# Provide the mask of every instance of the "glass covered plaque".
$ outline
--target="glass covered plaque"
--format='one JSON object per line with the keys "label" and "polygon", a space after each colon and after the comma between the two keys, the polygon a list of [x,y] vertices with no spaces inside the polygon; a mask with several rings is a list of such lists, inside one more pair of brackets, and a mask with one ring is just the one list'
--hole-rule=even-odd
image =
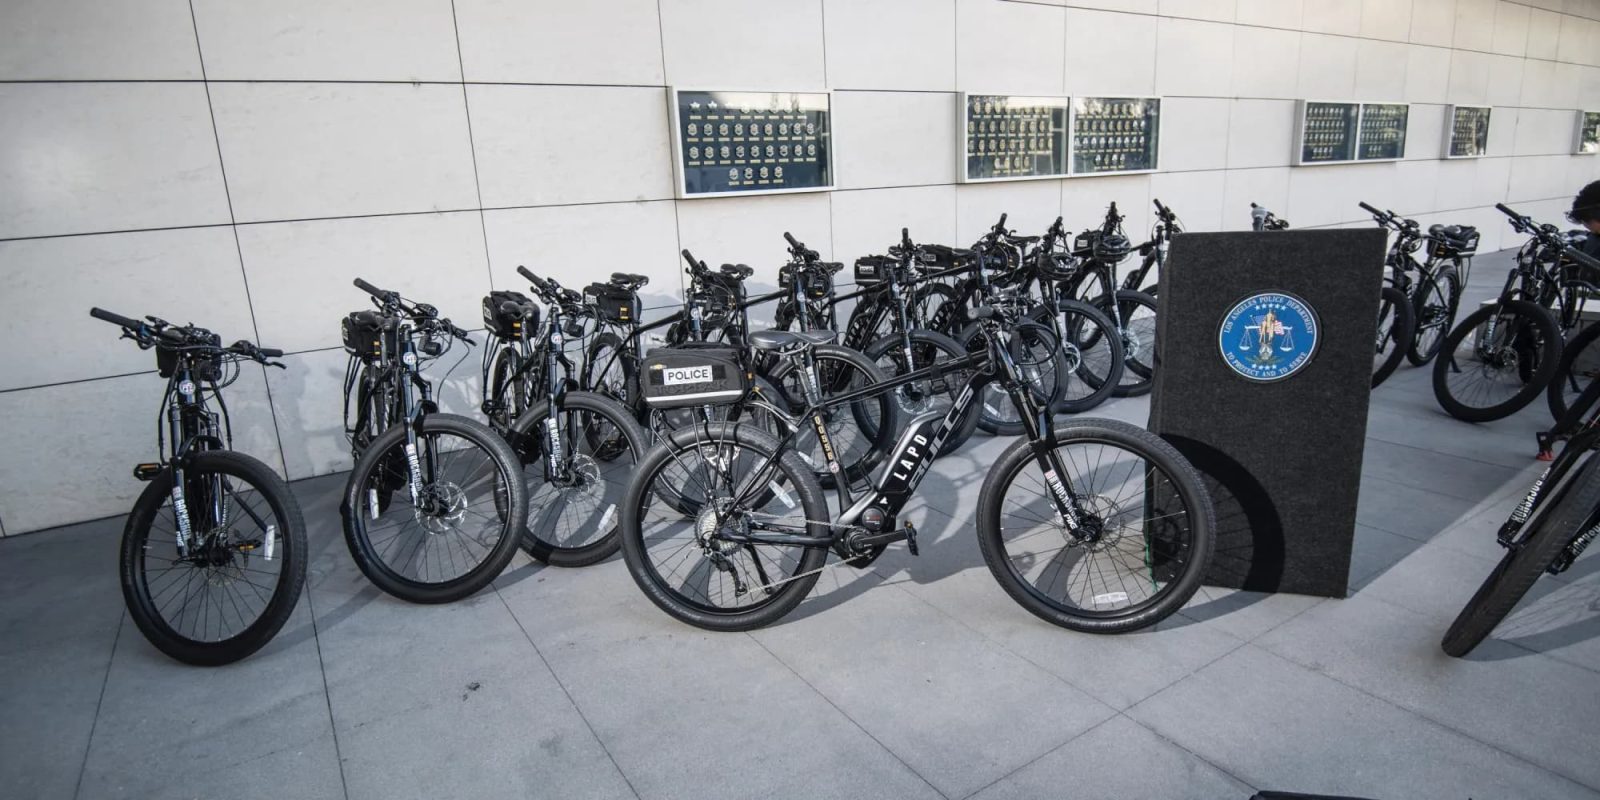
{"label": "glass covered plaque", "polygon": [[1445,148],[1446,158],[1467,158],[1483,156],[1487,151],[1487,142],[1491,109],[1487,107],[1471,106],[1452,106],[1450,110]]}
{"label": "glass covered plaque", "polygon": [[1353,103],[1307,102],[1302,102],[1302,111],[1300,123],[1300,150],[1297,163],[1308,164],[1341,162],[1354,160],[1360,107]]}
{"label": "glass covered plaque", "polygon": [[1093,174],[1150,171],[1157,168],[1160,127],[1160,99],[1131,97],[1080,97],[1072,100],[1072,174]]}
{"label": "glass covered plaque", "polygon": [[1069,99],[1064,97],[1021,96],[989,94],[964,94],[963,98],[962,129],[959,134],[963,143],[962,160],[963,180],[974,181],[1059,177],[1068,174],[1068,151]]}
{"label": "glass covered plaque", "polygon": [[674,148],[677,161],[680,197],[806,191],[832,188],[833,182],[831,154],[831,98],[828,92],[762,92],[673,89]]}
{"label": "glass covered plaque", "polygon": [[1592,111],[1583,111],[1578,113],[1578,127],[1574,152],[1578,154],[1591,154],[1600,152],[1600,112]]}
{"label": "glass covered plaque", "polygon": [[1404,104],[1362,104],[1361,108],[1358,153],[1359,160],[1394,160],[1404,157],[1409,106]]}

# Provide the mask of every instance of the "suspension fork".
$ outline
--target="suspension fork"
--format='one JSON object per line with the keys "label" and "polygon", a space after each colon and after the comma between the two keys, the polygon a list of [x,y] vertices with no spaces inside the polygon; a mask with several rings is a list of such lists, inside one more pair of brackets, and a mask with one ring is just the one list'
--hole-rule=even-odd
{"label": "suspension fork", "polygon": [[1083,527],[1078,496],[1062,476],[1066,474],[1065,465],[1058,450],[1053,418],[1048,408],[1042,408],[1035,402],[1018,376],[1018,368],[1008,348],[1001,339],[998,330],[987,331],[991,343],[991,357],[999,360],[1005,389],[1019,413],[1033,458],[1040,468],[1050,491],[1047,495],[1061,522],[1074,537],[1081,539],[1088,535]]}
{"label": "suspension fork", "polygon": [[568,477],[566,467],[566,453],[571,450],[572,443],[564,438],[570,431],[562,431],[558,418],[563,411],[566,386],[565,371],[559,369],[565,361],[570,369],[570,363],[555,345],[556,339],[549,339],[545,351],[546,390],[549,410],[544,422],[542,434],[545,444],[545,481],[563,480]]}

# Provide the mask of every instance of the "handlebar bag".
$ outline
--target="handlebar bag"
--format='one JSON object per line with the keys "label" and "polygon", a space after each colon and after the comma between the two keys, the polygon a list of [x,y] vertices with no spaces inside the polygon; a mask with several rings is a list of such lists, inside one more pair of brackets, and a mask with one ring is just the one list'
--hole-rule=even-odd
{"label": "handlebar bag", "polygon": [[[201,381],[216,381],[222,376],[222,356],[220,352],[204,356],[197,357],[193,363],[193,379]],[[155,348],[158,370],[161,377],[170,378],[177,370],[182,354],[158,341]],[[213,333],[199,341],[191,341],[195,345],[206,345],[221,348],[220,335]]]}
{"label": "handlebar bag", "polygon": [[349,354],[372,362],[381,356],[384,333],[392,333],[396,326],[394,318],[386,317],[377,311],[363,310],[348,314],[341,322],[341,331],[344,347]]}
{"label": "handlebar bag", "polygon": [[[539,322],[540,309],[530,298],[520,292],[507,290],[495,290],[485,296],[482,303],[483,319],[486,327],[493,335],[504,338],[521,338],[525,330],[537,329]],[[513,313],[507,313],[506,305],[512,306]]]}
{"label": "handlebar bag", "polygon": [[630,324],[638,320],[640,301],[637,293],[608,283],[593,283],[584,289],[584,302],[594,307],[599,318],[609,322]]}
{"label": "handlebar bag", "polygon": [[880,283],[887,279],[887,274],[896,262],[888,256],[876,255],[859,257],[854,263],[854,275],[857,285],[872,285]]}
{"label": "handlebar bag", "polygon": [[789,264],[781,268],[779,274],[779,287],[786,290],[790,288],[794,280],[798,279],[803,292],[809,299],[823,299],[833,295],[833,283],[831,274],[824,268],[810,268]]}

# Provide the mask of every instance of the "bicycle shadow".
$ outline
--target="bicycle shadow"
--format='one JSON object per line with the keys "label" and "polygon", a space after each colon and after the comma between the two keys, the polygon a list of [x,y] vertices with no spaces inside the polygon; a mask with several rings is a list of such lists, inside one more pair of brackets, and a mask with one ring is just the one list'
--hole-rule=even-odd
{"label": "bicycle shadow", "polygon": [[1524,600],[1491,632],[1489,640],[1514,645],[1510,648],[1477,648],[1465,660],[1487,662],[1511,660],[1576,646],[1600,637],[1600,559],[1591,558],[1578,561],[1559,580],[1541,576]]}

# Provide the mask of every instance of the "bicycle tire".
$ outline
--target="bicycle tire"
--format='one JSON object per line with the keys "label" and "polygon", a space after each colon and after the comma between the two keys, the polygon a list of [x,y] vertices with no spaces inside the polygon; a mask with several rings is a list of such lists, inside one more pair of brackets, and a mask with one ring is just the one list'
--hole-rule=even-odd
{"label": "bicycle tire", "polygon": [[[516,423],[507,437],[509,441],[519,443],[518,454],[524,464],[523,474],[529,497],[528,523],[522,535],[522,548],[534,558],[552,566],[571,568],[586,566],[605,560],[616,553],[620,547],[616,524],[616,515],[621,493],[611,498],[609,510],[601,512],[598,527],[611,529],[591,541],[576,546],[563,543],[547,533],[536,518],[543,519],[561,495],[547,498],[543,490],[554,487],[544,481],[542,444],[543,438],[537,433],[550,417],[551,401],[545,400],[532,406]],[[567,454],[570,460],[585,458],[594,464],[593,479],[598,480],[602,471],[613,467],[631,470],[646,450],[646,438],[630,412],[614,400],[596,393],[573,391],[564,394],[561,401],[564,410],[601,418],[610,430],[583,425],[584,441],[591,449],[590,453]],[[579,468],[576,474],[589,475],[588,469]]]}
{"label": "bicycle tire", "polygon": [[128,613],[148,641],[171,658],[193,665],[216,666],[236,662],[258,651],[276,636],[293,612],[304,585],[308,557],[306,532],[301,509],[285,482],[266,464],[245,454],[220,450],[197,453],[186,468],[187,475],[215,473],[243,480],[262,495],[280,527],[278,542],[282,548],[282,567],[259,617],[237,634],[217,641],[202,641],[178,632],[163,616],[142,567],[148,555],[149,536],[157,516],[170,499],[174,473],[170,465],[149,482],[137,500],[125,524],[120,550],[119,569],[121,587]]}
{"label": "bicycle tire", "polygon": [[[949,395],[952,404],[965,386],[965,382],[951,383],[955,373],[950,373],[938,379],[945,382],[947,391],[940,392],[936,385],[929,383],[927,388],[904,386],[889,392],[900,404],[901,416],[906,423],[916,415],[936,409],[916,394],[907,394],[908,391],[930,394],[939,393]],[[938,352],[935,361],[947,361],[965,356],[967,352],[961,345],[949,337],[930,330],[916,329],[907,333],[912,343],[914,361],[920,361],[925,352]],[[900,336],[891,334],[878,340],[867,349],[864,355],[889,373],[892,366],[894,375],[904,374],[912,368],[919,368],[928,365],[920,363],[907,367]],[[951,432],[940,450],[939,456],[948,455],[961,447],[971,436],[978,426],[978,410],[975,402]]]}
{"label": "bicycle tire", "polygon": [[[886,392],[861,399],[847,409],[841,408],[830,412],[838,429],[829,431],[845,478],[852,483],[864,482],[895,446],[902,424],[898,404]],[[829,394],[830,386],[840,380],[840,370],[853,371],[861,380],[843,388],[854,388],[886,381],[887,377],[877,364],[857,350],[837,345],[815,345],[812,349],[824,395]],[[790,373],[796,368],[785,358],[768,369],[758,370],[758,376],[768,381],[778,391],[769,396],[787,406],[785,410],[792,414],[804,412],[804,392]],[[796,454],[809,464],[823,488],[835,487],[835,477],[829,470],[809,420],[801,420],[802,429],[795,439]],[[864,435],[864,447],[855,447],[860,455],[850,458],[851,441],[845,428],[852,425]],[[830,362],[836,365],[831,371],[828,366]]]}
{"label": "bicycle tire", "polygon": [[1441,642],[1441,648],[1451,656],[1462,657],[1471,652],[1509,614],[1568,544],[1590,525],[1600,503],[1600,461],[1590,455],[1572,470],[1572,477],[1557,490],[1530,524],[1537,527],[1523,539],[1521,546],[1508,551],[1451,624]]}
{"label": "bicycle tire", "polygon": [[[1553,418],[1558,421],[1566,414],[1572,403],[1594,377],[1575,374],[1580,363],[1586,360],[1585,352],[1600,338],[1600,325],[1589,325],[1563,346],[1560,364],[1547,389],[1547,403]],[[1591,360],[1600,359],[1599,349]]]}
{"label": "bicycle tire", "polygon": [[[1150,432],[1124,422],[1102,419],[1078,419],[1056,425],[1057,448],[1080,443],[1111,444],[1143,459],[1169,478],[1184,506],[1191,510],[1189,557],[1177,576],[1171,576],[1158,596],[1120,612],[1091,612],[1070,608],[1036,588],[1007,556],[1001,513],[1008,487],[1034,462],[1033,443],[1026,439],[1017,440],[999,457],[980,491],[977,514],[977,532],[983,557],[993,576],[1010,597],[1029,612],[1052,624],[1087,633],[1124,633],[1152,625],[1171,615],[1192,597],[1202,581],[1214,550],[1215,512],[1198,472],[1174,447]],[[1128,473],[1146,476],[1154,474],[1151,469]]]}
{"label": "bicycle tire", "polygon": [[[1389,350],[1385,354],[1381,345],[1378,353],[1384,353],[1382,359],[1375,359],[1374,370],[1371,381],[1371,388],[1379,387],[1397,368],[1409,348],[1414,331],[1415,322],[1410,302],[1402,291],[1391,286],[1386,286],[1381,290],[1382,298],[1380,303],[1379,322],[1381,336],[1379,341],[1388,343]],[[1386,312],[1393,312],[1394,319],[1388,332],[1383,334],[1382,327]]]}
{"label": "bicycle tire", "polygon": [[[1442,268],[1427,281],[1418,286],[1412,299],[1414,330],[1405,356],[1413,366],[1425,366],[1436,357],[1446,337],[1453,326],[1458,307],[1460,292],[1458,271],[1452,266]],[[1428,333],[1437,331],[1430,340]]]}
{"label": "bicycle tire", "polygon": [[[1433,365],[1433,388],[1436,399],[1444,410],[1452,416],[1470,422],[1490,421],[1509,416],[1527,405],[1541,392],[1546,390],[1557,369],[1562,356],[1562,344],[1555,319],[1547,309],[1525,300],[1510,300],[1502,304],[1486,306],[1469,315],[1452,330]],[[1532,333],[1520,338],[1533,338],[1527,347],[1536,360],[1523,387],[1504,401],[1485,406],[1470,406],[1453,396],[1449,383],[1449,374],[1456,361],[1455,355],[1463,341],[1492,316],[1501,312],[1510,312],[1511,318],[1523,320],[1515,328],[1518,332],[1531,327]],[[1529,366],[1518,362],[1518,369]]]}
{"label": "bicycle tire", "polygon": [[485,388],[488,396],[499,401],[494,414],[486,414],[491,428],[502,434],[511,428],[518,416],[526,410],[529,399],[527,375],[518,378],[512,383],[513,377],[521,366],[519,354],[510,347],[502,347],[495,357],[489,375],[489,386]]}
{"label": "bicycle tire", "polygon": [[[1123,327],[1120,338],[1125,367],[1117,385],[1112,389],[1112,397],[1132,397],[1146,395],[1152,390],[1155,365],[1155,341],[1158,304],[1154,298],[1142,292],[1123,289],[1114,294],[1118,315],[1114,318],[1110,313],[1112,298],[1103,294],[1090,304],[1104,315],[1107,319],[1121,319]],[[1140,309],[1148,309],[1148,318],[1141,318],[1141,325],[1136,329],[1133,324],[1133,314]]]}
{"label": "bicycle tire", "polygon": [[[360,510],[365,502],[364,491],[378,491],[392,483],[392,476],[380,474],[380,470],[394,471],[397,461],[404,458],[406,426],[394,426],[377,439],[356,463],[346,487],[341,507],[346,543],[357,566],[375,586],[398,598],[420,604],[446,603],[463,598],[483,589],[499,575],[512,558],[523,535],[527,513],[527,496],[517,455],[500,435],[480,422],[452,414],[424,414],[416,423],[419,437],[444,434],[460,438],[487,455],[495,470],[493,491],[500,532],[479,562],[459,576],[439,581],[419,580],[403,576],[387,564],[372,540]],[[408,482],[401,482],[393,491],[405,491]]]}
{"label": "bicycle tire", "polygon": [[[665,493],[654,485],[656,476],[663,473],[681,453],[701,453],[706,448],[736,447],[764,459],[779,451],[779,441],[745,424],[710,423],[672,433],[660,444],[650,449],[641,463],[624,502],[619,529],[624,560],[631,576],[649,600],[675,619],[702,629],[728,632],[749,630],[771,624],[791,612],[812,591],[829,551],[824,547],[806,547],[797,561],[795,575],[764,600],[748,610],[720,611],[682,596],[648,559],[642,517],[647,503]],[[828,536],[830,514],[823,491],[809,467],[791,450],[784,450],[776,462],[777,471],[798,496],[798,504],[808,537]]]}

